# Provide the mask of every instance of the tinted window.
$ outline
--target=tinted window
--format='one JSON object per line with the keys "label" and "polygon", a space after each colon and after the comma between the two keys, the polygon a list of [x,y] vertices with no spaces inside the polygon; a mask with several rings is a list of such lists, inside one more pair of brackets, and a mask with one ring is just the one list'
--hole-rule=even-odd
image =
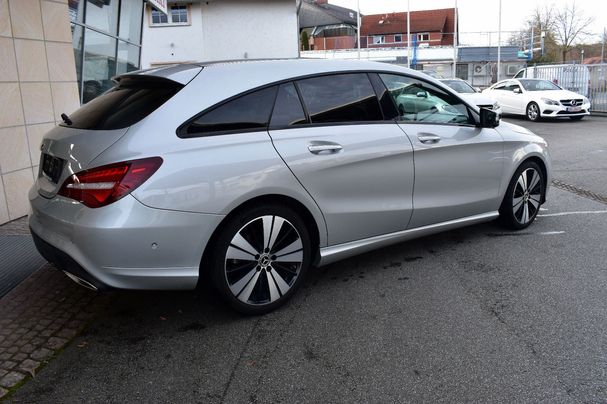
{"label": "tinted window", "polygon": [[362,121],[374,121],[383,119],[377,98],[366,74],[362,73],[333,75],[301,80],[297,82],[311,121],[313,123],[351,122]]}
{"label": "tinted window", "polygon": [[198,117],[188,125],[185,131],[180,133],[180,137],[191,137],[215,133],[239,131],[262,130],[267,127],[276,93],[276,86],[245,94],[218,106]]}
{"label": "tinted window", "polygon": [[381,79],[384,81],[397,108],[400,121],[412,121],[430,123],[441,123],[464,124],[473,123],[469,115],[468,108],[458,98],[435,86],[415,78],[404,76],[388,74],[380,74]]}
{"label": "tinted window", "polygon": [[150,114],[177,93],[183,86],[177,83],[164,79],[140,77],[131,79],[123,78],[118,85],[84,105],[68,117],[72,120],[72,125],[62,124],[62,125],[80,129],[107,130],[126,128],[138,122]]}
{"label": "tinted window", "polygon": [[278,92],[270,124],[271,127],[281,127],[302,124],[307,122],[305,114],[295,87],[293,83],[286,83],[279,86]]}

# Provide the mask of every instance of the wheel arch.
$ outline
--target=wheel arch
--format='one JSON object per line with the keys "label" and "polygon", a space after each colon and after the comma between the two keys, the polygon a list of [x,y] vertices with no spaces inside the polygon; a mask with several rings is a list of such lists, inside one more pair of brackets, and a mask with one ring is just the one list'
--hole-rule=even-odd
{"label": "wheel arch", "polygon": [[311,211],[301,202],[289,196],[278,194],[269,194],[254,197],[242,203],[233,209],[226,215],[215,229],[212,234],[204,249],[199,269],[199,278],[207,277],[208,271],[203,270],[211,264],[211,257],[218,238],[226,223],[233,217],[241,212],[253,207],[262,204],[274,203],[281,204],[290,208],[300,215],[309,233],[313,251],[312,265],[316,265],[319,261],[320,257],[319,252],[321,241],[320,225],[314,217]]}

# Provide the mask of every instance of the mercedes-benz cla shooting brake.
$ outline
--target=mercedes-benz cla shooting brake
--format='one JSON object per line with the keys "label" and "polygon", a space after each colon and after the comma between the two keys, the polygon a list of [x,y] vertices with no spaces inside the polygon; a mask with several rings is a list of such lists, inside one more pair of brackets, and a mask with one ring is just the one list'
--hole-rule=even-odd
{"label": "mercedes-benz cla shooting brake", "polygon": [[39,175],[29,195],[32,209],[29,224],[40,253],[80,284],[97,289],[192,289],[207,278],[231,306],[244,313],[264,313],[281,305],[294,294],[310,266],[319,266],[392,243],[494,219],[513,229],[523,229],[534,220],[544,199],[551,175],[546,141],[523,128],[499,121],[497,114],[470,104],[437,80],[393,64],[352,61],[277,60],[179,65],[129,73],[115,78],[115,87],[68,116],[43,138]]}

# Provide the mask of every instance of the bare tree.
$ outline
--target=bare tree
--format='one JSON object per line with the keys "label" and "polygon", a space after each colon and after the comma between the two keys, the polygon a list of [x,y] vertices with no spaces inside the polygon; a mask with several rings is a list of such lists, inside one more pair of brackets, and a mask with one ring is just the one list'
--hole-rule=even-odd
{"label": "bare tree", "polygon": [[594,20],[593,16],[588,17],[584,15],[583,11],[577,7],[574,0],[572,4],[566,4],[565,8],[555,11],[554,18],[554,24],[553,28],[555,36],[560,47],[563,62],[567,60],[567,55],[572,48],[575,42],[582,39],[590,34],[588,27]]}
{"label": "bare tree", "polygon": [[[543,55],[536,54],[533,60],[536,62],[551,62],[556,61],[559,52],[554,38],[555,12],[553,8],[548,6],[540,7],[538,5],[525,22],[523,27],[519,31],[512,33],[509,39],[509,44],[519,46],[523,49],[527,49],[531,45],[532,48],[536,48],[540,45],[542,32],[545,33],[544,43],[545,47]],[[534,38],[530,38],[533,31]]]}

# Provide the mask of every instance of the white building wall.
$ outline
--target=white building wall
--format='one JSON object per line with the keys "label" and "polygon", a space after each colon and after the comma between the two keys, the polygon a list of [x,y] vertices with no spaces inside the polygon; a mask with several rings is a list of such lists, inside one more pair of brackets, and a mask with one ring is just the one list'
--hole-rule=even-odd
{"label": "white building wall", "polygon": [[298,56],[298,42],[296,4],[295,0],[222,0],[203,2],[202,7],[203,31],[203,60],[217,60],[250,58],[254,59],[265,58],[292,58]]}
{"label": "white building wall", "polygon": [[200,61],[271,58],[293,58],[298,56],[298,42],[296,4],[295,0],[211,0],[207,1],[192,1],[190,8],[190,24],[184,25],[151,26],[151,12],[148,7],[144,21],[142,46],[141,67],[146,68],[159,64]]}
{"label": "white building wall", "polygon": [[201,7],[200,2],[195,2],[190,5],[188,25],[159,25],[151,26],[151,7],[147,5],[143,23],[143,31],[141,57],[141,68],[148,68],[156,64],[165,64],[198,61],[202,60],[203,56],[202,22]]}

